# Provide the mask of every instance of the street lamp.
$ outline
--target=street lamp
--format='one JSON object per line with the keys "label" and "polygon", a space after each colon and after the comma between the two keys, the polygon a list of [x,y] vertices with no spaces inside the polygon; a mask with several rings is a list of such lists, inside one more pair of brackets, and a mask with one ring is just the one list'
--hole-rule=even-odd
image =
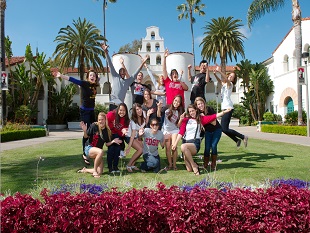
{"label": "street lamp", "polygon": [[305,52],[303,53],[302,54],[302,58],[305,64],[305,76],[306,92],[306,108],[307,120],[306,124],[307,122],[306,128],[307,126],[307,137],[310,137],[310,125],[309,116],[310,112],[309,107],[309,87],[307,71],[307,65],[309,56],[309,52]]}

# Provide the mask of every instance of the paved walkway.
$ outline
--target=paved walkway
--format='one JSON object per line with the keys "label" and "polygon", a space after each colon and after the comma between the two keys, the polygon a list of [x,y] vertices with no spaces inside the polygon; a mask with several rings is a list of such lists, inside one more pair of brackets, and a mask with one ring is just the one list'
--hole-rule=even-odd
{"label": "paved walkway", "polygon": [[[28,146],[41,144],[46,142],[53,141],[71,139],[82,138],[82,131],[80,130],[73,131],[69,130],[63,130],[59,131],[51,131],[47,137],[45,137],[23,140],[1,143],[0,151],[4,151]],[[271,141],[281,142],[294,144],[306,146],[310,146],[310,137],[290,135],[258,132],[257,133],[256,126],[249,126],[247,127],[231,127],[234,129],[243,134],[248,136],[250,141],[252,137],[253,138],[266,140]]]}

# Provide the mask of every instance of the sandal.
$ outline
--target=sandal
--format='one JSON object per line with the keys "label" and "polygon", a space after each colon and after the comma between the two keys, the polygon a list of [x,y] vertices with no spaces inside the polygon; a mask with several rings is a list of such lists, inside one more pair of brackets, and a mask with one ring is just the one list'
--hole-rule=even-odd
{"label": "sandal", "polygon": [[[201,175],[200,174],[200,170],[198,165],[196,173],[195,171],[194,171],[194,175],[197,176]],[[194,170],[194,168],[192,169]]]}
{"label": "sandal", "polygon": [[90,162],[88,158],[83,154],[82,156],[85,164],[88,165],[90,165]]}
{"label": "sandal", "polygon": [[174,167],[173,170],[176,171],[179,169],[176,167]]}
{"label": "sandal", "polygon": [[139,168],[135,166],[131,166],[131,169],[137,171],[139,171]]}
{"label": "sandal", "polygon": [[132,167],[127,165],[126,168],[128,172],[132,173],[133,171],[132,172]]}

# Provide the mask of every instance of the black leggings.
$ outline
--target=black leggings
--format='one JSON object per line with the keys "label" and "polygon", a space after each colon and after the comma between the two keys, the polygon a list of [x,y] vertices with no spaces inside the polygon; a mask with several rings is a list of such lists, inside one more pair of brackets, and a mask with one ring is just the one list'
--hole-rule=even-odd
{"label": "black leggings", "polygon": [[229,128],[230,121],[233,113],[233,108],[231,111],[223,115],[221,119],[221,123],[222,131],[229,137],[234,141],[237,143],[239,139],[238,138],[242,139],[242,140],[244,139],[244,135],[234,130]]}

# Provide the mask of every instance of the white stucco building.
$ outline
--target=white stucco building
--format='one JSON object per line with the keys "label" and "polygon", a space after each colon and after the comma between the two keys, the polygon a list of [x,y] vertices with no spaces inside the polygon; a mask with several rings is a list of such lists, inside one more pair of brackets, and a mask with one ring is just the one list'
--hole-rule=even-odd
{"label": "white stucco building", "polygon": [[[266,104],[266,109],[268,109],[272,112],[276,114],[280,114],[283,118],[287,113],[298,110],[298,96],[297,87],[298,69],[296,60],[295,41],[294,28],[292,27],[284,38],[281,42],[273,52],[271,57],[264,62],[268,69],[269,74],[274,83],[274,93],[270,95]],[[302,21],[302,52],[309,52],[310,46],[310,18],[304,18]],[[302,90],[302,106],[305,111],[306,109],[306,87],[307,86],[303,85]],[[307,68],[309,67],[309,59],[308,57]],[[305,66],[304,61],[302,61],[302,65]]]}

